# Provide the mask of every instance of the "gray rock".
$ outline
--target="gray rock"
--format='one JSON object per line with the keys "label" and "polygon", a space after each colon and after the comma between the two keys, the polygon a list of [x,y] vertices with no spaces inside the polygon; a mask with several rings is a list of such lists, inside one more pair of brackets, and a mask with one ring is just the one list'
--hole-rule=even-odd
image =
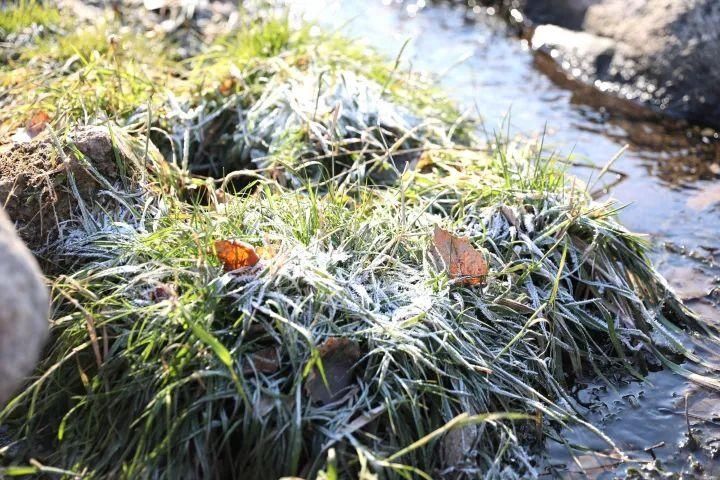
{"label": "gray rock", "polygon": [[584,27],[587,31],[615,39],[624,46],[622,58],[618,58],[610,68],[609,79],[616,78],[628,82],[651,97],[653,105],[671,116],[687,118],[695,122],[720,126],[720,64],[717,60],[720,53],[720,2],[713,0],[608,0],[587,10]]}
{"label": "gray rock", "polygon": [[34,366],[48,334],[49,301],[48,292],[36,260],[19,238],[5,213],[0,208],[0,404],[6,401],[20,385]]}
{"label": "gray rock", "polygon": [[577,77],[585,76],[585,79],[604,76],[611,61],[615,55],[618,47],[615,41],[585,32],[574,31],[553,25],[541,25],[535,29],[532,39],[533,48],[547,51],[552,56],[566,62],[565,68]]}
{"label": "gray rock", "polygon": [[720,127],[720,62],[716,61],[720,54],[720,3],[715,0],[604,0],[587,7],[582,24],[583,36],[572,31],[554,28],[538,27],[533,38],[533,45],[549,52],[566,71],[605,91],[613,92],[627,99],[639,101],[670,117],[687,119],[695,123]]}
{"label": "gray rock", "polygon": [[535,23],[549,23],[571,29],[577,29],[581,28],[584,18],[589,7],[600,2],[602,0],[526,0],[524,10],[525,14]]}

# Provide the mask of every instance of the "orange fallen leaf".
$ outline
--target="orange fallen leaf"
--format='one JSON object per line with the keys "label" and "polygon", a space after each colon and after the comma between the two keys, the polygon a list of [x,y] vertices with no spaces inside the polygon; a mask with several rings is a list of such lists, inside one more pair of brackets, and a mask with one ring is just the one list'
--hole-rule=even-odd
{"label": "orange fallen leaf", "polygon": [[224,270],[228,272],[236,270],[243,267],[250,267],[255,265],[259,262],[259,257],[253,246],[244,242],[236,240],[219,240],[214,243],[216,257],[223,263]]}
{"label": "orange fallen leaf", "polygon": [[306,70],[310,62],[310,60],[308,56],[300,56],[295,62],[295,66],[301,70]]}
{"label": "orange fallen leaf", "polygon": [[230,77],[226,77],[228,78],[223,79],[220,84],[218,88],[220,95],[227,96],[233,93],[236,84],[234,78]]}
{"label": "orange fallen leaf", "polygon": [[36,137],[39,134],[45,129],[51,117],[44,111],[38,111],[29,120],[26,125],[26,130],[29,136],[32,138]]}
{"label": "orange fallen leaf", "polygon": [[450,277],[454,279],[458,279],[460,283],[467,285],[477,285],[482,283],[488,271],[488,266],[483,254],[472,246],[468,238],[463,238],[452,235],[451,233],[436,226],[434,232],[433,242],[435,249],[447,267]]}

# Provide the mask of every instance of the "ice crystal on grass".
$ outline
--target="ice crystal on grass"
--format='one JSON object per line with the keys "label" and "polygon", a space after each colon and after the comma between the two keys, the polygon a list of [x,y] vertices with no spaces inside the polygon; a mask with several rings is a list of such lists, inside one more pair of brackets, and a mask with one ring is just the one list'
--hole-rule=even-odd
{"label": "ice crystal on grass", "polygon": [[[314,478],[334,470],[365,477],[532,478],[542,474],[535,468],[540,443],[566,424],[580,425],[605,438],[568,406],[569,387],[578,376],[620,369],[641,377],[646,368],[663,363],[700,384],[720,389],[717,382],[672,363],[669,350],[699,368],[704,362],[681,344],[682,328],[718,333],[693,318],[647,261],[645,241],[616,223],[614,205],[595,203],[538,147],[520,147],[497,138],[487,147],[428,89],[394,77],[395,69],[333,37],[313,37],[265,19],[186,62],[196,68],[168,87],[174,94],[117,112],[131,112],[118,138],[135,138],[128,159],[138,171],[138,191],[101,182],[117,208],[103,209],[94,200],[79,204],[52,252],[66,269],[54,278],[53,341],[30,384],[0,412],[0,419],[13,439],[12,449],[0,446],[0,463],[24,464],[35,458],[60,470],[35,467],[37,472],[71,472],[91,478],[275,478],[286,475]],[[434,227],[468,238],[472,247],[485,253],[490,268],[484,282],[468,286],[450,279],[431,251]],[[213,251],[215,240],[238,240],[273,252],[253,265],[226,272]],[[162,144],[167,164],[146,156],[151,144],[145,133]],[[235,191],[231,180],[242,174],[253,180]],[[194,75],[204,68],[210,80],[201,82]],[[225,74],[232,74],[233,88],[224,87]]]}

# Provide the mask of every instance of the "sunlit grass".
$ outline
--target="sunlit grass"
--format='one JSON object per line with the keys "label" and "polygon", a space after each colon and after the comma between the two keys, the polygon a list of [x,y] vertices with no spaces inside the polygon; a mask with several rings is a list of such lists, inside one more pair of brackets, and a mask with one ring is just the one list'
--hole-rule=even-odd
{"label": "sunlit grass", "polygon": [[107,118],[123,124],[141,106],[153,101],[156,95],[164,93],[167,82],[175,73],[165,54],[164,45],[159,41],[160,48],[154,47],[143,38],[131,33],[122,33],[119,25],[106,23],[101,18],[96,25],[81,27],[66,36],[44,38],[35,44],[24,47],[20,52],[21,60],[16,62],[17,68],[8,68],[0,74],[0,82],[7,87],[5,96],[0,100],[4,107],[0,116],[0,124],[21,126],[33,111],[42,110],[51,114],[53,126],[63,127],[79,123],[86,124]]}
{"label": "sunlit grass", "polygon": [[[391,477],[433,475],[447,466],[442,437],[405,449],[464,413],[483,427],[466,426],[477,442],[462,465],[466,471],[508,475],[507,464],[518,477],[534,476],[531,451],[538,434],[556,436],[553,424],[584,423],[560,402],[570,378],[620,368],[641,376],[646,357],[668,325],[692,322],[646,260],[643,241],[614,222],[614,206],[594,204],[583,191],[569,187],[559,166],[540,154],[534,164],[526,161],[532,150],[504,147],[493,153],[428,145],[423,171],[406,171],[391,188],[379,189],[351,181],[287,189],[268,179],[222,201],[212,196],[208,206],[189,204],[169,195],[134,199],[144,207],[103,229],[80,222],[71,242],[58,246],[57,254],[82,258],[82,266],[54,280],[54,341],[33,383],[0,414],[23,442],[12,447],[34,456],[32,446],[52,442],[41,462],[92,477],[202,478],[217,476],[264,478],[325,470],[330,445],[338,468],[346,473],[366,469]],[[312,403],[304,388],[319,347],[330,338],[348,338],[362,350],[351,392],[333,406]],[[431,253],[431,231],[436,224],[470,237],[474,245],[485,250],[491,268],[486,287],[467,287],[452,283]],[[213,241],[230,238],[273,249],[257,268],[226,274],[212,252]],[[270,373],[257,364],[258,351],[276,350],[279,367]]]}
{"label": "sunlit grass", "polygon": [[[646,257],[647,242],[616,223],[616,205],[594,203],[581,184],[567,177],[562,164],[537,145],[518,144],[500,136],[482,141],[473,134],[476,126],[430,84],[340,35],[290,26],[286,19],[260,19],[210,42],[203,53],[180,60],[170,39],[128,34],[124,25],[110,21],[20,48],[26,62],[0,77],[8,88],[0,123],[22,125],[29,111],[50,111],[58,133],[83,123],[112,125],[115,143],[124,145],[134,182],[123,190],[97,177],[118,208],[103,208],[98,200],[77,198],[80,210],[63,224],[65,235],[46,249],[68,268],[53,277],[53,340],[29,385],[0,412],[0,423],[9,430],[13,443],[0,446],[0,465],[15,465],[6,474],[44,473],[93,478],[276,478],[284,475],[329,478],[340,472],[367,478],[435,478],[444,474],[513,478],[536,478],[538,446],[565,424],[579,424],[598,434],[564,402],[573,379],[588,374],[601,377],[614,368],[639,377],[662,361],[688,377],[693,375],[668,360],[668,350],[698,366],[704,362],[678,342],[682,327],[704,329],[666,287]],[[351,340],[360,351],[349,391],[332,405],[311,400],[307,385],[311,371],[324,369],[319,350],[329,339]],[[452,280],[432,252],[432,230],[437,225],[469,238],[491,266],[484,286],[465,286]],[[212,251],[218,239],[239,239],[272,252],[256,268],[226,273]],[[257,355],[274,351],[278,366],[268,369]],[[146,135],[159,143],[168,164],[157,158]],[[719,389],[713,379],[694,375],[695,382]],[[464,432],[473,442],[459,445],[452,433]]]}
{"label": "sunlit grass", "polygon": [[4,39],[7,35],[19,32],[34,25],[39,26],[48,26],[60,23],[60,11],[49,2],[38,0],[18,0],[9,2],[0,2],[0,39]]}

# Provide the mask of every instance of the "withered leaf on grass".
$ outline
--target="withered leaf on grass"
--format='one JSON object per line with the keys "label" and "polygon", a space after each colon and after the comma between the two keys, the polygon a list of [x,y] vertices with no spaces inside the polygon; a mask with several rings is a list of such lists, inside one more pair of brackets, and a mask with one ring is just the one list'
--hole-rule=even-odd
{"label": "withered leaf on grass", "polygon": [[361,355],[359,346],[351,340],[343,337],[337,338],[332,337],[318,347],[318,351],[324,373],[325,380],[317,365],[313,368],[305,383],[305,392],[314,403],[326,404],[339,399],[352,384],[354,376],[353,368]]}
{"label": "withered leaf on grass", "polygon": [[178,296],[176,287],[172,284],[164,283],[158,283],[149,293],[149,299],[155,302],[160,302],[166,300],[173,299],[177,299],[177,295]]}
{"label": "withered leaf on grass", "polygon": [[51,117],[44,111],[38,111],[29,120],[26,125],[26,129],[29,136],[33,138],[40,134],[46,127]]}
{"label": "withered leaf on grass", "polygon": [[226,272],[233,271],[245,267],[251,267],[257,264],[260,258],[252,245],[238,240],[219,240],[214,243],[216,257],[221,261]]}
{"label": "withered leaf on grass", "polygon": [[417,161],[416,170],[422,172],[426,172],[430,171],[435,164],[435,162],[431,153],[427,151],[423,151]]}
{"label": "withered leaf on grass", "polygon": [[248,364],[244,365],[242,370],[243,374],[250,374],[256,371],[262,373],[274,373],[280,368],[280,364],[277,351],[275,347],[267,347],[251,354],[250,353],[249,359],[252,365]]}
{"label": "withered leaf on grass", "polygon": [[230,95],[235,90],[236,83],[233,77],[227,77],[221,81],[220,85],[219,85],[218,89],[221,95],[226,96]]}
{"label": "withered leaf on grass", "polygon": [[488,272],[488,266],[483,254],[472,246],[468,238],[464,238],[455,236],[440,227],[436,226],[434,231],[433,242],[436,251],[446,266],[450,277],[465,285],[477,285],[483,282]]}

